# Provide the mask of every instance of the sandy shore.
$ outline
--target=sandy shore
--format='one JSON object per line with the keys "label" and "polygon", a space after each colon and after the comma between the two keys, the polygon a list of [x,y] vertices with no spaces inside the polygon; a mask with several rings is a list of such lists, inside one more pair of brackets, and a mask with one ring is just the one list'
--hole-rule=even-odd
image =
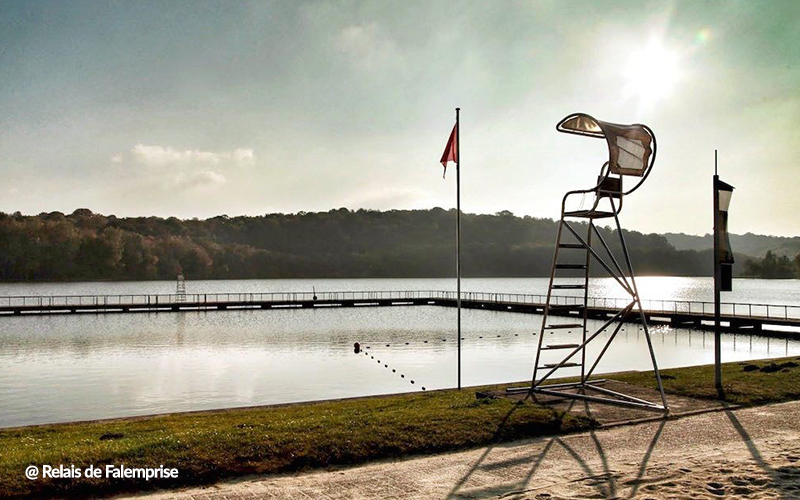
{"label": "sandy shore", "polygon": [[159,493],[129,498],[197,500],[290,499],[375,499],[379,498],[428,499],[492,498],[548,500],[582,498],[621,498],[666,499],[706,498],[800,499],[800,401],[762,407],[702,414],[679,419],[606,429],[557,438],[544,438],[460,452],[393,462],[381,462],[358,467],[284,476],[258,477],[207,487]]}

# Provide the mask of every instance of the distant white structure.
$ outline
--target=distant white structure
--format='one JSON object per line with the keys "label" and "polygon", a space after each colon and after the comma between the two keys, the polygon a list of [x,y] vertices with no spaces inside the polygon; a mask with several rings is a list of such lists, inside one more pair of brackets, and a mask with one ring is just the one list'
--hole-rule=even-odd
{"label": "distant white structure", "polygon": [[183,274],[179,273],[176,279],[176,288],[177,302],[186,302],[186,289],[185,278]]}

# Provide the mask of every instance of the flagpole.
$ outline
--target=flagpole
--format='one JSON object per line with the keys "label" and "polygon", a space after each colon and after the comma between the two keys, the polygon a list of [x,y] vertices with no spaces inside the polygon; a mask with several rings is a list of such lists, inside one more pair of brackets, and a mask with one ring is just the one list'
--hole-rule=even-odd
{"label": "flagpole", "polygon": [[456,245],[457,297],[457,380],[457,386],[460,391],[461,388],[461,286],[461,219],[460,196],[460,124],[459,120],[460,116],[460,108],[456,107],[456,150],[457,202],[457,232]]}
{"label": "flagpole", "polygon": [[715,365],[715,386],[718,392],[722,392],[721,351],[720,312],[721,290],[721,272],[720,257],[719,253],[720,249],[719,218],[719,200],[717,162],[717,150],[715,150],[715,173],[713,177],[713,197],[714,225],[713,229],[714,233],[713,241],[714,251],[714,300],[715,304],[714,317],[714,337],[715,343],[714,347]]}

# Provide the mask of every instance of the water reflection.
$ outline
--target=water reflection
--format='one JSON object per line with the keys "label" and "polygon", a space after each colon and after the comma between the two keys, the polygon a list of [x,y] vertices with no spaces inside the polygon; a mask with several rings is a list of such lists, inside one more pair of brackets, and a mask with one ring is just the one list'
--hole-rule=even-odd
{"label": "water reflection", "polygon": [[[4,426],[334,398],[409,391],[424,386],[429,389],[452,387],[456,379],[455,309],[430,306],[403,306],[388,308],[217,311],[155,314],[10,317],[0,320],[0,426]],[[463,383],[469,385],[525,380],[529,378],[541,316],[467,309],[464,313]],[[713,334],[654,325],[652,333],[660,367],[672,367],[713,362]],[[643,332],[637,325],[626,324],[598,367],[598,373],[628,369],[649,369],[650,363]],[[800,354],[800,342],[739,334],[723,336],[723,358],[728,361]],[[580,331],[561,330],[546,334],[549,340],[567,343],[577,340]],[[590,355],[598,351],[611,331],[601,334],[590,348]],[[368,356],[354,354],[354,343],[360,343],[360,349],[382,360],[380,365]],[[401,379],[391,368],[407,376]],[[569,376],[575,369],[558,374]]]}

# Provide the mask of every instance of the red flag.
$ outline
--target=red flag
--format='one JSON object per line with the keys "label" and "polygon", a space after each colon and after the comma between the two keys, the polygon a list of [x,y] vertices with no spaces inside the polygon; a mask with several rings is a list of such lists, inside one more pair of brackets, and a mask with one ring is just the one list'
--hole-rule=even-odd
{"label": "red flag", "polygon": [[448,140],[447,144],[440,161],[444,167],[443,178],[445,177],[447,164],[450,161],[458,163],[458,124],[455,124]]}

